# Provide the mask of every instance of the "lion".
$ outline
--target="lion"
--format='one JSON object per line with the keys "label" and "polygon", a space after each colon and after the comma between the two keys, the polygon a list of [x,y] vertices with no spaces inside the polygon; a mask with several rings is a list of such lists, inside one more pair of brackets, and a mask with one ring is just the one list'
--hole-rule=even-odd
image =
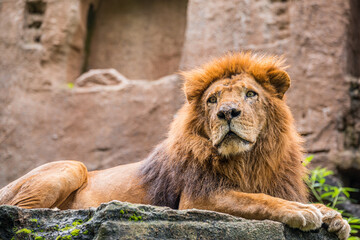
{"label": "lion", "polygon": [[83,163],[75,161],[61,161],[48,163],[33,170],[0,190],[0,204],[14,205],[24,208],[41,208],[80,209],[98,206],[102,203],[115,200],[169,207],[176,209],[188,209],[195,208],[221,212],[244,218],[262,220],[267,219],[282,222],[293,228],[298,228],[304,231],[320,228],[323,222],[328,225],[328,231],[336,233],[340,239],[348,239],[350,228],[348,223],[344,221],[339,213],[321,204],[308,204],[308,192],[304,179],[307,172],[302,164],[303,152],[301,138],[295,129],[293,117],[284,99],[284,95],[290,85],[290,78],[285,70],[283,58],[275,56],[263,56],[247,52],[227,54],[196,69],[182,72],[186,101],[172,122],[168,136],[145,160],[104,170],[88,172]]}

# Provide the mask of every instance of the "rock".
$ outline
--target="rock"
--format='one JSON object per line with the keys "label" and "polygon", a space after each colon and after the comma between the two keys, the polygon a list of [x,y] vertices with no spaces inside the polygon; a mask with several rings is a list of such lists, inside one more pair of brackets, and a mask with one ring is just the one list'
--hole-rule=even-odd
{"label": "rock", "polygon": [[303,239],[313,240],[338,239],[335,235],[329,233],[323,228],[314,231],[306,232],[290,228],[281,223],[268,220],[263,221],[249,220],[211,211],[197,210],[173,210],[169,208],[132,204],[115,201],[101,205],[96,209],[92,208],[87,210],[69,210],[63,211],[51,209],[44,209],[26,210],[11,206],[0,206],[0,239],[41,239],[94,239],[98,240],[121,239],[248,239],[258,240],[267,239],[278,240]]}
{"label": "rock", "polygon": [[124,76],[114,69],[98,69],[94,70],[91,70],[83,74],[78,78],[75,81],[76,85],[80,87],[85,87],[97,85],[115,85],[123,83],[123,82],[128,83],[128,80]]}
{"label": "rock", "polygon": [[[130,79],[143,79],[154,80],[167,75],[172,74],[178,70],[185,36],[187,4],[187,0],[154,0],[150,1],[138,0],[109,0],[101,2],[95,10],[95,17],[91,31],[91,41],[89,45],[89,52],[87,58],[87,69],[115,68]],[[81,3],[85,9],[88,8],[89,1]]]}
{"label": "rock", "polygon": [[[155,145],[165,138],[169,125],[173,118],[175,113],[184,101],[183,94],[181,90],[182,80],[176,75],[171,75],[155,81],[132,81],[125,79],[115,85],[106,85],[90,83],[92,77],[100,75],[94,75],[83,79],[84,87],[74,86],[70,88],[65,84],[55,91],[35,92],[16,99],[7,106],[0,116],[0,125],[4,130],[4,134],[0,136],[0,187],[29,171],[36,166],[52,161],[63,159],[73,159],[81,161],[91,170],[109,168],[120,164],[139,161],[145,158]],[[27,139],[25,144],[18,139]]]}

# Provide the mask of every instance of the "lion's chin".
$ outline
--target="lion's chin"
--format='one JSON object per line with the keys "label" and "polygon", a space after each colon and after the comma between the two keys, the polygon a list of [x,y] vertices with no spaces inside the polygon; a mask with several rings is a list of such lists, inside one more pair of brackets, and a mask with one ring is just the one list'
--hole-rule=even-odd
{"label": "lion's chin", "polygon": [[219,153],[222,155],[226,156],[237,155],[243,152],[245,152],[251,150],[253,143],[252,143],[241,138],[236,135],[237,134],[232,133],[228,133],[227,135],[217,147]]}

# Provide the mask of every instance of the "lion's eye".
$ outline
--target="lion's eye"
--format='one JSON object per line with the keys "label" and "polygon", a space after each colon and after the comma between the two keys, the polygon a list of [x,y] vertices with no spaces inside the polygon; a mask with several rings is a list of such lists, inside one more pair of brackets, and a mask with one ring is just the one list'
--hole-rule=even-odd
{"label": "lion's eye", "polygon": [[217,102],[217,98],[214,96],[210,97],[207,101],[209,103],[216,103]]}
{"label": "lion's eye", "polygon": [[257,95],[257,93],[253,91],[249,91],[246,93],[246,97],[250,97],[248,98],[253,97]]}

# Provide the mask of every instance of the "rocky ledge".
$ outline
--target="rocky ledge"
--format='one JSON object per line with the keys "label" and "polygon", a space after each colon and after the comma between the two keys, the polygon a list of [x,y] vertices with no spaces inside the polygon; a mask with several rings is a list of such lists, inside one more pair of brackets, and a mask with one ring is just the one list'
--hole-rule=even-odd
{"label": "rocky ledge", "polygon": [[104,239],[109,240],[116,239],[251,239],[255,240],[268,239],[306,239],[310,240],[323,239],[337,239],[335,235],[329,233],[323,228],[315,231],[305,232],[290,228],[281,223],[267,220],[263,221],[249,220],[215,212],[198,210],[173,210],[169,208],[138,205],[114,201],[95,208],[84,210],[68,210],[64,211],[51,209],[42,209],[26,210],[11,206],[0,206],[0,240],[21,239],[49,240],[72,239]]}

